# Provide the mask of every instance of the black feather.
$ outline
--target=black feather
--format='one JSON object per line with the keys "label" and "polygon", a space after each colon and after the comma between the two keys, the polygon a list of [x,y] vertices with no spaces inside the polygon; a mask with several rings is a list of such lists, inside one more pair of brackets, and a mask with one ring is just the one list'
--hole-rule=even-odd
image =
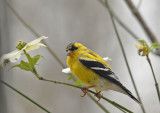
{"label": "black feather", "polygon": [[71,51],[77,50],[79,48],[74,45],[76,43],[71,43],[67,46],[66,51],[70,50]]}
{"label": "black feather", "polygon": [[[79,61],[87,68],[93,71],[99,75],[100,76],[108,80],[117,85],[125,91],[129,97],[130,97],[138,103],[141,104],[132,94],[127,88],[122,85],[117,76],[116,76],[114,72],[111,72],[113,71],[108,68],[108,67],[97,61],[92,60],[88,60],[80,59]],[[102,68],[98,70],[99,69],[94,69],[93,67],[98,68]]]}
{"label": "black feather", "polygon": [[[119,78],[115,77],[115,74],[107,67],[101,63],[97,61],[90,60],[86,60],[80,59],[79,61],[86,67],[90,69],[96,73],[100,76],[104,78],[109,80],[110,81],[118,85],[122,85],[121,84],[118,79]],[[108,71],[100,70],[93,69],[93,67],[101,68],[104,69],[108,69]],[[114,76],[111,76],[112,75]]]}

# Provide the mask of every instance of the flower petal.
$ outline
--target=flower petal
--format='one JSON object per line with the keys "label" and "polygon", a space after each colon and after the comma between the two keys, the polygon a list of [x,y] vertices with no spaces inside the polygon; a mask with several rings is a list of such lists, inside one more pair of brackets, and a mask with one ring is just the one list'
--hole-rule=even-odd
{"label": "flower petal", "polygon": [[23,48],[22,50],[25,50],[27,52],[32,51],[38,49],[43,46],[43,47],[47,47],[47,46],[41,43],[37,43],[39,44],[32,45],[28,45],[25,49]]}
{"label": "flower petal", "polygon": [[104,57],[103,60],[108,61],[112,61],[112,59],[108,57]]}
{"label": "flower petal", "polygon": [[6,66],[6,64],[12,62],[13,63],[18,61],[21,56],[22,51],[16,50],[15,51],[5,54],[1,57],[1,63],[2,67]]}
{"label": "flower petal", "polygon": [[45,39],[49,37],[42,36],[28,43],[26,46],[34,45],[39,43],[42,39]]}
{"label": "flower petal", "polygon": [[66,68],[61,70],[63,71],[61,72],[66,73],[71,73],[70,68]]}

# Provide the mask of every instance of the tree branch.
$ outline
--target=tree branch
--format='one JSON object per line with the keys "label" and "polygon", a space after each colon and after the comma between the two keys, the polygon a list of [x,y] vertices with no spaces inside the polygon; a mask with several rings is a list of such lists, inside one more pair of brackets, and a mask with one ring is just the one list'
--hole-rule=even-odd
{"label": "tree branch", "polygon": [[124,57],[125,62],[127,66],[128,71],[133,85],[139,100],[142,104],[141,103],[141,108],[143,112],[144,113],[145,113],[145,108],[144,110],[143,104],[141,100],[140,96],[137,89],[133,76],[129,66],[127,58],[125,52],[123,45],[118,32],[116,25],[114,21],[112,13],[110,9],[110,7],[107,0],[105,0],[105,3],[108,8],[109,13],[111,17],[111,19],[115,32],[120,45],[122,52],[122,53]]}
{"label": "tree branch", "polygon": [[[123,29],[124,27],[124,31],[125,29],[133,38],[137,40],[138,39],[139,39],[141,38],[137,36],[127,25],[123,23],[120,19],[115,13],[112,9],[111,7],[110,10],[114,18],[119,24]],[[101,4],[107,8],[107,11],[108,9],[109,11],[108,6],[106,6],[103,0],[98,0]],[[152,53],[157,55],[160,56],[160,50],[159,49],[155,49],[158,51],[152,52]],[[152,43],[154,43],[153,41]],[[142,1],[143,0],[141,0],[141,1]]]}
{"label": "tree branch", "polygon": [[[48,82],[52,82],[56,84],[61,84],[65,85],[70,86],[81,89],[81,90],[85,90],[85,88],[80,86],[75,85],[68,83],[57,81],[53,80],[49,80],[42,77],[40,77],[39,80],[47,81]],[[127,111],[129,113],[133,113],[133,112],[119,104],[103,96],[101,96],[101,98],[108,102],[119,109],[121,109]],[[90,90],[88,90],[86,91],[95,95],[97,94],[97,93]]]}
{"label": "tree branch", "polygon": [[23,93],[13,87],[7,83],[2,80],[0,80],[1,83],[10,88],[25,98],[37,106],[43,110],[48,113],[52,113],[51,112],[39,104],[29,97],[27,96]]}
{"label": "tree branch", "polygon": [[154,72],[151,61],[149,57],[149,53],[148,55],[146,55],[147,60],[150,66],[152,73],[155,83],[155,85],[158,97],[160,103],[160,95],[159,86]]}
{"label": "tree branch", "polygon": [[[137,9],[134,5],[131,0],[125,0],[126,4],[127,4],[131,11],[138,21],[144,30],[145,32],[148,36],[152,42],[153,43],[158,43],[159,42],[151,30],[148,26],[143,18]],[[158,49],[157,48],[158,52],[157,54],[160,55],[160,50]]]}

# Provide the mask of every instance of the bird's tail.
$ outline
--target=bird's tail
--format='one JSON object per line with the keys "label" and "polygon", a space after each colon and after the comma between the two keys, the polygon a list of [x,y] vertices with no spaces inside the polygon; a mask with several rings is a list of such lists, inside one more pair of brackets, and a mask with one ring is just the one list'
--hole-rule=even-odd
{"label": "bird's tail", "polygon": [[125,93],[127,95],[140,105],[141,105],[141,103],[138,99],[134,97],[132,93],[125,87],[122,85],[121,84],[121,88],[125,91],[124,95]]}

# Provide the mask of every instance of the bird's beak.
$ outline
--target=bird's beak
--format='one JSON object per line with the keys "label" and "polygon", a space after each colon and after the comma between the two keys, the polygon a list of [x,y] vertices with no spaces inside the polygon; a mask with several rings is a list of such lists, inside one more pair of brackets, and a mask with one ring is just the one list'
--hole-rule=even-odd
{"label": "bird's beak", "polygon": [[67,56],[72,56],[73,54],[73,52],[71,51],[67,51]]}

